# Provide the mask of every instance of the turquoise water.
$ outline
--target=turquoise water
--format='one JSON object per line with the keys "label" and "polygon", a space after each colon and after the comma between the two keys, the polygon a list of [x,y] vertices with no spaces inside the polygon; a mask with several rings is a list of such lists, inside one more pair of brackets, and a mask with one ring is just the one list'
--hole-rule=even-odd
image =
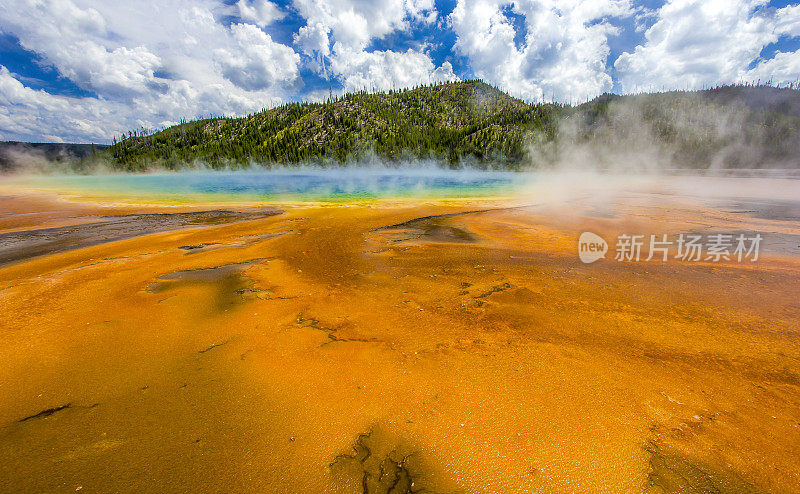
{"label": "turquoise water", "polygon": [[297,169],[274,171],[191,172],[176,173],[51,176],[26,177],[17,179],[20,186],[104,196],[186,201],[201,200],[238,201],[279,200],[340,201],[366,199],[420,197],[452,198],[488,196],[509,193],[526,180],[522,174],[508,172],[474,171],[457,171],[433,169],[416,170],[358,169],[312,170]]}

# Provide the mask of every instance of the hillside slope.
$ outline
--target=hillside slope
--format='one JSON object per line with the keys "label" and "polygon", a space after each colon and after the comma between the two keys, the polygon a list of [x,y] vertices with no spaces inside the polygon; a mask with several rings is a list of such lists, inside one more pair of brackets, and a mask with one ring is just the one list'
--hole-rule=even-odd
{"label": "hillside slope", "polygon": [[534,132],[555,137],[555,109],[548,105],[531,106],[477,80],[372,94],[363,92],[350,94],[326,103],[293,103],[241,118],[217,118],[185,123],[148,136],[130,135],[109,149],[115,164],[122,168],[137,169],[155,164],[171,168],[199,159],[213,166],[251,163],[297,163],[301,162],[340,163],[363,160],[373,154],[388,161],[427,158],[455,163],[467,156],[479,161],[495,161],[509,167],[522,162],[525,152],[525,137]]}
{"label": "hillside slope", "polygon": [[528,104],[480,81],[465,81],[383,93],[353,93],[325,103],[293,103],[240,118],[217,118],[184,123],[151,135],[128,134],[104,153],[118,169],[141,170],[153,167],[177,168],[200,162],[213,167],[305,163],[326,165],[368,161],[374,157],[387,164],[428,158],[442,163],[513,169],[577,164],[581,166],[611,167],[623,162],[637,168],[644,166],[695,168],[723,168],[800,167],[800,90],[765,87],[726,86],[702,91],[682,91],[626,96],[604,95],[577,107],[542,104]]}

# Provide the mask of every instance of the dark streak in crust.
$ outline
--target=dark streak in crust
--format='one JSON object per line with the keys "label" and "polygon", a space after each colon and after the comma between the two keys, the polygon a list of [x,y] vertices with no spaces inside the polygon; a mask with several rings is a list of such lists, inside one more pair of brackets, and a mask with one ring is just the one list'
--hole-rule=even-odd
{"label": "dark streak in crust", "polygon": [[406,236],[395,238],[390,242],[400,242],[412,240],[419,240],[449,243],[476,243],[480,238],[465,228],[449,224],[448,220],[457,217],[488,212],[513,210],[531,207],[530,205],[520,206],[472,210],[419,217],[398,223],[375,228],[370,231],[374,232],[403,230],[408,232]]}
{"label": "dark streak in crust", "polygon": [[18,422],[24,422],[35,419],[48,417],[58,412],[72,407],[71,403],[67,403],[67,404],[43,410],[35,414],[31,415],[19,420]]}
{"label": "dark streak in crust", "polygon": [[332,332],[328,334],[329,341],[326,342],[320,345],[320,347],[325,346],[332,343],[339,342],[350,342],[373,343],[380,341],[372,337],[368,339],[356,338],[340,338],[335,335],[336,334]]}
{"label": "dark streak in crust", "polygon": [[376,437],[373,429],[367,433],[363,433],[358,436],[350,454],[341,454],[335,457],[333,462],[328,466],[333,472],[337,471],[345,476],[356,475],[360,480],[362,494],[411,494],[420,493],[428,490],[416,485],[420,468],[411,468],[408,461],[417,454],[413,451],[403,455],[399,450],[400,445],[389,448],[392,444],[386,442],[386,438]]}
{"label": "dark streak in crust", "polygon": [[74,405],[68,402],[67,404],[47,409],[19,420],[17,421],[20,423],[26,422],[30,420],[43,419],[48,417],[60,411],[77,408],[84,409],[92,409],[99,406],[99,403],[95,403],[91,405]]}
{"label": "dark streak in crust", "polygon": [[399,223],[374,228],[370,231],[392,230],[397,229],[416,228],[421,224],[432,220],[436,220],[481,213],[499,211],[508,211],[528,208],[536,206],[536,204],[530,204],[526,205],[492,208],[465,211],[424,216],[410,219]]}
{"label": "dark streak in crust", "polygon": [[213,243],[204,243],[193,245],[183,245],[178,247],[178,249],[190,251],[200,249],[211,246],[220,245],[217,243],[211,242]]}
{"label": "dark streak in crust", "polygon": [[341,325],[335,328],[323,326],[321,325],[319,320],[309,317],[305,317],[305,311],[298,314],[296,319],[298,328],[309,328],[326,333],[329,340],[318,346],[322,347],[332,343],[341,342],[351,342],[372,343],[380,341],[373,338],[366,339],[362,338],[341,338],[336,334],[339,329],[341,329]]}
{"label": "dark streak in crust", "polygon": [[33,230],[0,233],[0,265],[26,260],[38,256],[71,250],[160,232],[230,223],[241,221],[260,219],[284,213],[284,211],[272,208],[261,208],[254,210],[243,211],[223,210],[213,210],[175,213],[156,213],[101,216],[99,221],[83,224]]}
{"label": "dark streak in crust", "polygon": [[490,208],[492,209],[473,210],[453,213],[449,213],[419,217],[395,224],[375,228],[371,231],[391,230],[395,229],[416,228],[422,224],[429,221],[455,217],[486,212],[508,209],[511,208]]}
{"label": "dark streak in crust", "polygon": [[231,340],[229,339],[220,343],[214,344],[202,350],[199,350],[198,353],[202,354],[220,346],[222,346],[230,342]]}

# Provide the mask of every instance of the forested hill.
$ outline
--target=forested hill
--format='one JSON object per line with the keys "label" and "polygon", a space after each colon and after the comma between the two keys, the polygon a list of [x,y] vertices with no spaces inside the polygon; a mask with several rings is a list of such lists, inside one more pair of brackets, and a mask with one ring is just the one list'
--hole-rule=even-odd
{"label": "forested hill", "polygon": [[546,104],[527,104],[481,81],[474,80],[379,93],[354,92],[324,103],[293,103],[240,118],[215,118],[183,123],[149,135],[131,132],[104,151],[99,159],[108,159],[118,169],[141,170],[153,167],[177,168],[199,162],[213,167],[305,163],[337,165],[377,159],[385,163],[399,163],[417,159],[432,159],[442,163],[513,169],[550,166],[581,157],[601,166],[613,166],[617,161],[658,160],[665,166],[700,168],[800,167],[800,92],[795,88],[779,89],[767,86],[724,86],[702,91],[681,91],[627,96],[605,95],[576,107]]}
{"label": "forested hill", "polygon": [[390,161],[428,158],[455,163],[466,157],[479,161],[491,161],[514,167],[523,161],[527,137],[535,133],[554,138],[556,130],[555,108],[549,105],[529,105],[478,80],[436,85],[383,93],[352,93],[325,103],[292,103],[241,118],[216,118],[184,123],[148,136],[129,134],[109,149],[115,164],[123,168],[138,169],[156,164],[170,168],[197,160],[213,165],[318,162],[322,164],[356,162],[375,156]]}

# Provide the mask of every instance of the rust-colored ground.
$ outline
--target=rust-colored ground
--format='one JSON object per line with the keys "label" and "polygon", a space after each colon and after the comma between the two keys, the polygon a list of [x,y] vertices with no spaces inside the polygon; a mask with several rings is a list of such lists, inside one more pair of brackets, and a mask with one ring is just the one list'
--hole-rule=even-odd
{"label": "rust-colored ground", "polygon": [[[791,250],[796,223],[715,209],[696,201],[662,198],[657,202],[628,202],[600,212],[574,206],[507,207],[496,203],[381,203],[332,206],[277,206],[283,213],[207,223],[81,247],[62,237],[58,251],[0,265],[0,491],[7,492],[598,492],[800,492],[800,263]],[[577,259],[576,238],[586,229],[610,238],[621,232],[672,233],[710,227],[783,231],[786,235],[756,263],[621,263],[609,258],[587,266]],[[39,196],[0,197],[0,234],[94,222],[109,214],[182,210],[91,206]]]}

